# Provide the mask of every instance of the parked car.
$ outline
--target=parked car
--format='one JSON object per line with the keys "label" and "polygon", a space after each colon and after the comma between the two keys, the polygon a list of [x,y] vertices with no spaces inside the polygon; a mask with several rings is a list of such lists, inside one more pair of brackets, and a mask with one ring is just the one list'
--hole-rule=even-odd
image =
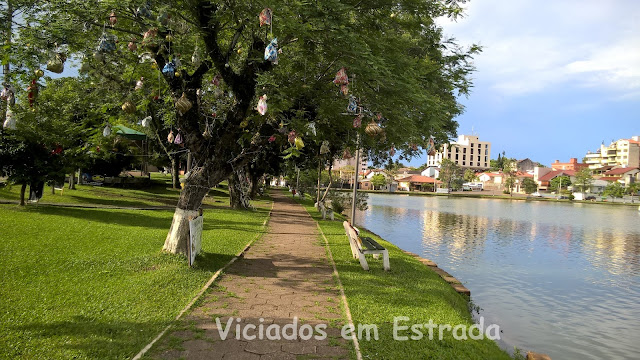
{"label": "parked car", "polygon": [[542,196],[539,192],[535,192],[530,195],[533,197],[542,197]]}
{"label": "parked car", "polygon": [[587,200],[591,200],[595,201],[596,199],[596,197],[594,196],[588,196],[584,199]]}

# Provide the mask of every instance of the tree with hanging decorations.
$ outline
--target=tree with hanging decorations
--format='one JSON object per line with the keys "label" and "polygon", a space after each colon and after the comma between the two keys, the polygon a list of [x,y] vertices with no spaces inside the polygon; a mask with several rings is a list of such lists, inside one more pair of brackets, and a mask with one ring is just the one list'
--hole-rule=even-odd
{"label": "tree with hanging decorations", "polygon": [[195,215],[209,189],[252,162],[259,151],[271,143],[282,157],[309,157],[322,167],[346,152],[353,153],[360,146],[373,161],[387,159],[397,151],[399,156],[409,157],[455,136],[457,124],[453,119],[463,111],[455,96],[467,93],[470,87],[469,74],[473,69],[469,61],[478,48],[461,49],[444,36],[433,20],[440,16],[457,16],[461,10],[457,1],[376,1],[365,4],[356,1],[303,3],[273,1],[268,9],[249,1],[228,2],[198,1],[68,1],[39,3],[23,13],[23,21],[31,26],[19,29],[23,50],[20,56],[25,74],[44,63],[48,71],[59,72],[72,60],[106,79],[123,70],[121,77],[135,83],[142,68],[146,73],[143,86],[157,87],[154,95],[136,93],[135,85],[120,95],[120,109],[127,117],[139,119],[146,114],[148,102],[161,102],[173,108],[173,118],[167,120],[170,130],[167,141],[175,144],[177,139],[194,157],[194,166],[185,182],[164,247],[165,252],[186,253],[189,218]]}

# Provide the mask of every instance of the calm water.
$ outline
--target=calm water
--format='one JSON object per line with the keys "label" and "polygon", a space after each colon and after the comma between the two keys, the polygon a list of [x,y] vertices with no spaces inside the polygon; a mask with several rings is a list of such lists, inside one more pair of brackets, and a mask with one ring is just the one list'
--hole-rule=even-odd
{"label": "calm water", "polygon": [[554,359],[640,359],[640,216],[639,208],[633,207],[481,199],[369,194],[369,210],[357,214],[356,223],[362,225],[402,248],[432,260],[463,282],[471,291],[473,302],[480,307],[486,323],[497,323],[502,331],[503,346],[547,353]]}

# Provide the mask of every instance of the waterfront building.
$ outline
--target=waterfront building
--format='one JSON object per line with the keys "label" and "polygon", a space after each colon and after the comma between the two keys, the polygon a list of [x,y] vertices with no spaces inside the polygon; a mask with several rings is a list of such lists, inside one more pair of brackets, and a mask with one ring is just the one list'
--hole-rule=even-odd
{"label": "waterfront building", "polygon": [[441,184],[442,182],[433,178],[425,176],[419,175],[412,175],[398,180],[398,190],[407,191],[435,191],[436,184]]}
{"label": "waterfront building", "polygon": [[640,136],[634,136],[630,139],[621,139],[612,143],[607,146],[603,143],[597,151],[593,152],[589,151],[585,157],[585,161],[590,169],[596,169],[605,166],[640,167]]}
{"label": "waterfront building", "polygon": [[427,166],[440,167],[441,163],[443,159],[448,159],[465,169],[483,170],[490,168],[491,147],[491,143],[480,141],[478,136],[464,135],[460,135],[457,141],[455,141],[448,145],[444,145],[432,156],[428,156]]}

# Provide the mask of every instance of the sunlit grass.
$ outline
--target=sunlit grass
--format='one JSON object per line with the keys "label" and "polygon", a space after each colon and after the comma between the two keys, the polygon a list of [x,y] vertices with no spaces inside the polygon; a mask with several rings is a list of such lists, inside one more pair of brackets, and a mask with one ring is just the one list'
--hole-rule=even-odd
{"label": "sunlit grass", "polygon": [[[160,252],[172,218],[172,210],[143,211],[52,207],[39,205],[21,208],[16,205],[0,205],[0,273],[0,359],[94,359],[99,358],[120,359],[131,358],[175,317],[213,274],[262,231],[262,225],[268,214],[268,201],[261,200],[256,211],[237,211],[226,208],[206,209],[203,239],[203,252],[193,268],[188,268],[185,257],[164,254]],[[172,198],[169,192],[152,193],[141,190],[104,189],[109,195],[100,195],[93,189],[82,187],[77,198],[88,203],[100,203],[99,199],[112,201],[116,194],[133,203],[155,204],[154,196]],[[2,190],[4,197],[15,193],[15,188],[9,191]]]}

